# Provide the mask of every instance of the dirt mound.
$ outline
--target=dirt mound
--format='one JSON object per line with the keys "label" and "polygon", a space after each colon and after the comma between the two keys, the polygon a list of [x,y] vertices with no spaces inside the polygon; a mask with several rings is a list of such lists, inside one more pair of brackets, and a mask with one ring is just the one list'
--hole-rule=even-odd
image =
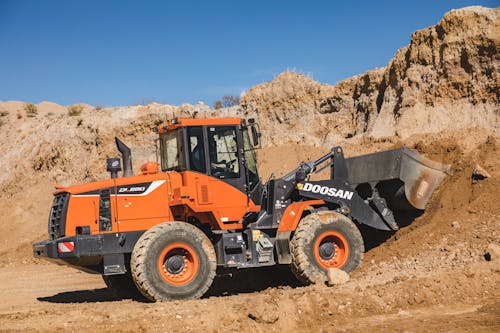
{"label": "dirt mound", "polygon": [[[476,148],[467,152],[453,139],[434,141],[424,144],[419,141],[412,147],[437,160],[441,159],[452,165],[449,175],[433,196],[424,214],[407,227],[400,230],[389,238],[383,245],[372,250],[368,255],[368,260],[405,262],[405,271],[411,274],[420,271],[426,274],[436,269],[443,269],[483,260],[487,245],[500,241],[500,207],[496,199],[500,194],[500,164],[499,157],[500,141],[499,137],[488,136],[480,141]],[[491,177],[484,179],[474,179],[474,170],[478,164],[490,172]]]}

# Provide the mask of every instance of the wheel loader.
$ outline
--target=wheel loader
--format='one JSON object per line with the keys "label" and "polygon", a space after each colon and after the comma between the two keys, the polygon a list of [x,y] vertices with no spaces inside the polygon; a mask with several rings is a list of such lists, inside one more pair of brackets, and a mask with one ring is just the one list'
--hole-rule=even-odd
{"label": "wheel loader", "polygon": [[[288,265],[301,283],[308,284],[326,281],[328,270],[336,268],[350,273],[361,264],[364,248],[363,233],[379,230],[394,231],[400,227],[397,215],[401,212],[423,210],[434,191],[444,178],[449,167],[432,161],[405,147],[345,159],[342,147],[335,147],[316,161],[303,162],[281,177],[263,183],[259,177],[255,151],[261,145],[259,125],[252,119],[229,118],[209,119],[175,119],[155,127],[159,142],[158,161],[143,164],[138,175],[132,172],[131,150],[119,139],[115,139],[122,158],[109,158],[106,162],[109,179],[68,187],[56,186],[48,223],[49,239],[33,245],[34,257],[47,259],[91,273],[101,274],[108,287],[125,294],[138,291],[151,301],[166,301],[201,297],[207,292],[217,274],[229,270],[278,265]],[[323,180],[315,180],[319,171],[331,174]]]}

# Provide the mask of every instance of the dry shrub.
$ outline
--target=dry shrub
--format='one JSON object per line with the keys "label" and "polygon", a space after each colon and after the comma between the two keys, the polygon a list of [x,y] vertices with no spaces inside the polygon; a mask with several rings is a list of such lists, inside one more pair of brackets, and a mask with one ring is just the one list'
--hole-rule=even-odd
{"label": "dry shrub", "polygon": [[221,109],[223,107],[222,102],[223,101],[218,100],[216,101],[215,101],[214,105],[214,109]]}
{"label": "dry shrub", "polygon": [[31,103],[25,103],[24,106],[24,110],[25,110],[28,117],[34,117],[37,115],[38,111],[37,107],[35,104]]}
{"label": "dry shrub", "polygon": [[82,113],[83,109],[84,108],[80,105],[73,105],[68,107],[68,115],[71,116],[78,116]]}

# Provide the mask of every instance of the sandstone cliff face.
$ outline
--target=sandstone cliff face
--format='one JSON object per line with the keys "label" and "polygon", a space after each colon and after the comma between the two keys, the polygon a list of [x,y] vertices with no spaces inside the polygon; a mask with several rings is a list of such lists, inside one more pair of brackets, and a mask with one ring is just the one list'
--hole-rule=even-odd
{"label": "sandstone cliff face", "polygon": [[267,127],[273,130],[265,135],[274,144],[289,141],[299,142],[305,136],[313,144],[331,143],[354,136],[365,135],[379,137],[396,135],[405,138],[416,133],[436,132],[446,129],[458,129],[476,126],[488,128],[499,133],[499,77],[500,57],[498,51],[500,36],[499,8],[469,7],[447,13],[437,25],[415,32],[412,36],[410,45],[399,50],[385,68],[376,69],[340,82],[334,86],[323,85],[296,73],[283,73],[271,82],[255,86],[242,98],[242,109],[257,112],[262,123],[284,123],[289,133],[278,138],[272,125]]}
{"label": "sandstone cliff face", "polygon": [[[305,141],[305,136],[311,135],[315,138],[320,137],[320,128],[310,126],[315,123],[319,107],[318,102],[332,95],[334,91],[332,86],[321,84],[309,78],[294,72],[284,72],[277,76],[273,81],[255,86],[242,98],[241,109],[257,114],[260,121],[264,136],[264,141],[268,145],[277,145],[288,141],[297,142]],[[339,119],[339,124],[343,121]]]}

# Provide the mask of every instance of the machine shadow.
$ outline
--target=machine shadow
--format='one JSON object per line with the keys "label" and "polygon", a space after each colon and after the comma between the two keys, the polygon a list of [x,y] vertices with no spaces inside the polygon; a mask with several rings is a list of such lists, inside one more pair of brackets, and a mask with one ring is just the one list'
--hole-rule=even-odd
{"label": "machine shadow", "polygon": [[114,302],[129,299],[140,302],[145,303],[149,302],[148,300],[139,297],[129,298],[122,297],[115,295],[112,291],[107,288],[101,288],[99,289],[79,290],[75,291],[63,292],[50,296],[42,297],[37,297],[37,301],[43,302],[64,304],[71,303],[86,303],[109,302]]}
{"label": "machine shadow", "polygon": [[300,282],[295,277],[288,266],[271,266],[267,267],[248,268],[223,272],[215,278],[213,284],[203,297],[213,297],[228,296],[243,293],[250,293],[262,291],[268,288],[287,287],[295,288],[301,286]]}
{"label": "machine shadow", "polygon": [[[221,272],[221,275],[216,276],[212,285],[202,298],[213,297],[221,297],[235,295],[243,293],[250,293],[262,291],[269,288],[286,287],[295,288],[301,285],[292,273],[288,266],[273,266],[269,267],[249,268],[244,269]],[[98,289],[79,290],[59,293],[51,296],[41,297],[37,297],[38,301],[43,302],[64,304],[73,303],[115,302],[129,299],[137,302],[146,303],[152,302],[140,296],[134,297],[122,297],[117,295],[107,288],[100,288]]]}

